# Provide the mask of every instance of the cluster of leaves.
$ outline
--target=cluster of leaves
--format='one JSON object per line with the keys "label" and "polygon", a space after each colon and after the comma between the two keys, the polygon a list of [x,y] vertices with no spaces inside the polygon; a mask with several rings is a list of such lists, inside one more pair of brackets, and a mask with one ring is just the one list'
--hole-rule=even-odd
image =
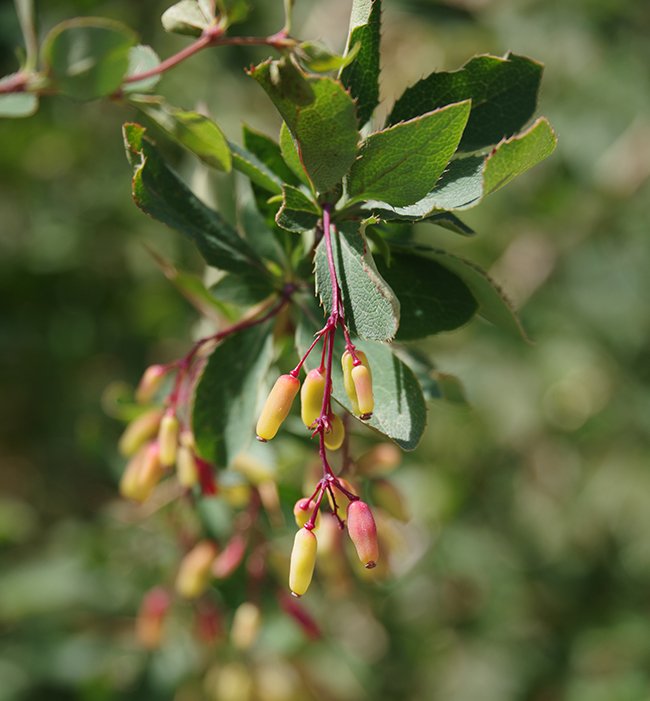
{"label": "cluster of leaves", "polygon": [[[133,194],[139,208],[194,240],[207,264],[225,273],[212,290],[202,289],[199,297],[235,314],[282,291],[288,283],[297,288],[292,307],[296,349],[304,353],[323,318],[312,299],[312,269],[318,298],[327,313],[331,310],[331,281],[319,226],[324,205],[332,206],[332,221],[338,232],[333,241],[337,277],[341,282],[347,322],[372,362],[377,402],[370,426],[408,450],[416,447],[426,424],[425,398],[445,395],[446,388],[437,383],[430,364],[391,341],[413,341],[461,327],[477,314],[517,334],[522,329],[506,298],[482,269],[458,256],[413,242],[412,223],[425,220],[464,235],[474,234],[454,213],[472,206],[552,153],[556,139],[547,119],[539,118],[527,127],[534,113],[542,70],[539,63],[517,55],[475,57],[458,71],[433,73],[405,91],[396,102],[383,127],[371,132],[370,124],[379,94],[380,0],[354,2],[348,43],[335,76],[317,74],[303,62],[301,51],[287,50],[279,60],[267,60],[248,71],[266,92],[284,120],[278,141],[244,126],[242,146],[225,141],[215,123],[204,116],[161,106],[160,98],[136,97],[146,115],[207,164],[227,171],[231,166],[251,181],[250,197],[241,199],[238,228],[201,202],[169,167],[142,125],[126,124],[124,132],[128,155],[134,169]],[[275,358],[268,325],[246,330],[246,337],[222,344],[212,353],[196,391],[192,425],[203,456],[225,466],[250,440],[258,398],[256,391]],[[334,398],[349,410],[340,375],[334,375]]]}

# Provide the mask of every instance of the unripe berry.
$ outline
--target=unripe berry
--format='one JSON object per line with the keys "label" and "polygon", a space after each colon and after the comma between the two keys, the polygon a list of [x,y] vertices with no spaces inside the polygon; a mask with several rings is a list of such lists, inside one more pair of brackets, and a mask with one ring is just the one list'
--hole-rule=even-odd
{"label": "unripe berry", "polygon": [[[343,373],[344,387],[347,395],[352,405],[353,413],[363,419],[370,418],[374,405],[374,401],[372,397],[372,375],[366,355],[363,351],[355,350],[355,354],[360,362],[360,365],[355,366],[352,354],[347,350],[343,353],[341,361]],[[366,368],[366,372],[356,373],[359,379],[355,381],[353,370],[361,367]],[[359,396],[359,389],[361,389],[363,400]],[[366,410],[370,407],[370,412]]]}
{"label": "unripe berry", "polygon": [[142,447],[131,459],[127,465],[120,481],[119,489],[122,496],[135,501],[144,502],[149,496],[162,477],[163,472],[160,462],[158,445],[155,441]]}
{"label": "unripe berry", "polygon": [[218,579],[224,579],[230,576],[237,568],[241,563],[245,555],[247,543],[245,537],[240,533],[236,533],[228,542],[222,551],[217,556],[212,565],[212,575]]}
{"label": "unripe berry", "polygon": [[231,631],[231,639],[234,646],[240,650],[247,650],[252,646],[256,639],[259,632],[261,621],[261,616],[260,609],[254,604],[250,602],[244,602],[235,610]]}
{"label": "unripe berry", "polygon": [[[315,507],[315,503],[306,497],[298,500],[294,506],[293,512],[297,526],[301,529],[309,520]],[[320,513],[318,511],[315,522],[316,526],[319,522]]]}
{"label": "unripe berry", "polygon": [[372,448],[361,456],[356,462],[358,472],[369,477],[374,477],[388,474],[396,469],[399,465],[402,458],[402,454],[399,448],[392,443],[380,443]]}
{"label": "unripe berry", "polygon": [[310,530],[303,527],[298,530],[295,537],[290,562],[289,585],[291,591],[294,596],[299,597],[303,595],[307,590],[311,582],[316,561],[317,547],[317,540],[315,534]]}
{"label": "unripe berry", "polygon": [[184,445],[178,447],[176,462],[176,473],[179,484],[186,489],[190,489],[198,483],[199,477],[197,464],[191,449]]}
{"label": "unripe berry", "polygon": [[383,509],[387,514],[400,521],[406,522],[410,519],[401,493],[393,483],[384,479],[376,479],[371,484],[371,492],[373,503]]}
{"label": "unripe berry", "polygon": [[325,377],[319,369],[315,369],[308,372],[301,389],[301,417],[303,422],[307,428],[311,428],[321,414],[325,387]]}
{"label": "unripe berry", "polygon": [[169,594],[159,586],[147,592],[143,598],[137,615],[135,629],[137,639],[144,648],[151,650],[158,648],[163,639],[165,617],[171,602]]}
{"label": "unripe berry", "polygon": [[280,426],[289,413],[291,406],[300,387],[300,380],[286,373],[278,378],[267,398],[257,423],[256,431],[258,439],[264,442],[272,439],[276,434]]}
{"label": "unripe berry", "polygon": [[343,443],[345,436],[345,428],[341,419],[335,414],[330,414],[329,416],[330,430],[324,433],[324,438],[325,446],[330,450],[338,450]]}
{"label": "unripe berry", "polygon": [[211,568],[217,554],[217,547],[212,541],[204,540],[196,544],[183,558],[180,565],[175,584],[178,594],[184,598],[191,599],[196,598],[204,592],[208,585],[211,574]]}
{"label": "unripe berry", "polygon": [[352,368],[351,374],[356,392],[360,416],[363,419],[370,418],[374,409],[374,401],[372,385],[372,378],[367,367],[361,365]]}
{"label": "unripe berry", "polygon": [[350,537],[355,547],[358,556],[363,565],[368,569],[375,567],[379,556],[378,547],[377,533],[375,521],[369,506],[363,501],[357,500],[349,503],[347,514],[347,526]]}
{"label": "unripe berry", "polygon": [[123,456],[128,457],[134,455],[143,444],[155,436],[158,432],[163,412],[159,409],[152,409],[141,414],[128,424],[118,443],[118,449]]}
{"label": "unripe berry", "polygon": [[177,450],[179,431],[179,421],[175,414],[172,410],[168,410],[162,418],[158,434],[158,441],[160,449],[160,460],[163,467],[170,467],[175,464]]}
{"label": "unripe berry", "polygon": [[138,403],[145,404],[150,401],[159,389],[168,370],[164,365],[155,364],[146,369],[135,392],[135,398]]}

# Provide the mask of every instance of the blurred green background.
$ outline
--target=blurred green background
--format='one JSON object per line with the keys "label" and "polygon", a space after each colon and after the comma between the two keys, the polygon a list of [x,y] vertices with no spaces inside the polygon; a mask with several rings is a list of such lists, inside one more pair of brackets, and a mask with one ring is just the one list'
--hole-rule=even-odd
{"label": "blurred green background", "polygon": [[[440,369],[461,375],[473,409],[438,403],[431,407],[428,431],[421,447],[407,457],[395,480],[408,496],[415,516],[403,534],[409,550],[396,577],[331,605],[315,591],[307,605],[324,624],[324,640],[311,644],[272,610],[262,637],[241,668],[256,679],[258,699],[506,701],[644,701],[650,698],[650,69],[650,5],[644,0],[385,0],[382,74],[384,111],[406,86],[434,69],[454,69],[476,53],[524,53],[546,63],[539,111],[551,118],[561,141],[554,157],[465,216],[480,236],[462,240],[439,228],[422,226],[419,235],[487,266],[517,304],[533,343],[529,346],[481,322],[426,344]],[[198,256],[178,237],[140,213],[131,202],[129,171],[122,152],[120,124],[136,117],[129,108],[104,101],[81,105],[62,98],[45,98],[37,116],[0,124],[0,701],[237,699],[235,683],[210,691],[205,670],[238,660],[229,646],[201,647],[192,638],[191,620],[179,614],[161,651],[146,654],[135,642],[132,625],[142,593],[154,583],[170,581],[177,558],[169,523],[132,521],[115,497],[122,464],[114,446],[122,425],[113,418],[105,390],[118,380],[134,385],[146,364],[175,356],[186,346],[197,317],[158,271],[142,244],[149,243],[181,266],[200,271]],[[255,50],[221,49],[199,55],[164,78],[159,90],[187,108],[202,100],[236,141],[241,120],[273,134],[277,124],[261,91],[240,70],[266,53]],[[187,40],[163,34],[158,19],[166,4],[151,0],[52,0],[37,3],[41,33],[68,16],[97,15],[124,20],[164,57],[181,48]],[[347,28],[348,0],[298,0],[296,34],[341,49]],[[0,5],[0,64],[3,74],[15,71],[14,50],[21,40],[11,2]],[[268,34],[281,26],[282,2],[257,2],[243,33]],[[198,183],[228,210],[226,177]],[[195,163],[169,147],[175,165],[198,184]]]}

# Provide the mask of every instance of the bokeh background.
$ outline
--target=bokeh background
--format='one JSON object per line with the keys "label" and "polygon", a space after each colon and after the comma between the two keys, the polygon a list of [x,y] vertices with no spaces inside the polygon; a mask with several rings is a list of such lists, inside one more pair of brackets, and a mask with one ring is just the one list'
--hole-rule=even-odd
{"label": "bokeh background", "polygon": [[[127,107],[105,101],[81,105],[62,98],[44,99],[36,117],[0,123],[0,701],[238,700],[236,682],[212,688],[204,675],[232,663],[256,680],[258,699],[513,701],[644,701],[650,698],[650,57],[650,5],[643,0],[385,0],[383,44],[383,110],[406,86],[434,69],[454,69],[476,53],[522,52],[546,63],[540,112],[549,116],[559,135],[559,148],[551,159],[464,217],[480,234],[470,241],[428,225],[418,231],[423,240],[448,247],[489,268],[518,306],[533,344],[523,343],[482,322],[426,343],[440,369],[461,376],[472,408],[435,403],[422,447],[407,457],[395,480],[408,496],[414,517],[407,534],[411,555],[396,576],[331,604],[316,592],[307,604],[323,625],[323,640],[312,643],[270,606],[261,639],[243,660],[225,643],[209,647],[195,642],[189,617],[172,620],[163,649],[148,654],[135,641],[132,624],[143,592],[158,581],[169,582],[178,556],[169,525],[132,518],[115,497],[122,464],[114,447],[122,425],[113,417],[121,383],[133,386],[146,364],[175,356],[187,346],[197,316],[164,278],[143,246],[147,242],[179,265],[200,272],[200,261],[190,245],[140,213],[130,200],[130,174],[121,149],[120,124],[136,116]],[[201,100],[235,141],[242,121],[273,134],[277,124],[260,89],[242,74],[242,67],[266,55],[258,50],[221,49],[199,55],[164,78],[159,89],[173,102],[189,107]],[[184,38],[165,35],[158,21],[165,4],[154,0],[52,0],[37,3],[41,32],[72,15],[98,15],[124,20],[164,57],[184,46]],[[296,34],[342,48],[347,26],[348,0],[298,0]],[[189,158],[171,148],[168,155],[199,188],[228,211],[228,178],[206,179]],[[11,2],[0,4],[0,64],[5,74],[15,70],[14,50],[21,40]],[[243,33],[268,34],[281,26],[282,2],[257,2]]]}

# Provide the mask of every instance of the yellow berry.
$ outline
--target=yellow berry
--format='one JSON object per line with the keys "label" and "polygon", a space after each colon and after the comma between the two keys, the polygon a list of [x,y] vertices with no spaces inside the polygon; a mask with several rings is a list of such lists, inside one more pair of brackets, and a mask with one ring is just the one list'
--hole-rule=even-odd
{"label": "yellow berry", "polygon": [[181,486],[188,489],[194,487],[199,481],[198,469],[194,455],[191,449],[185,445],[178,446],[176,462],[176,472],[178,481]]}
{"label": "yellow berry", "polygon": [[311,428],[321,414],[325,387],[325,378],[322,372],[318,368],[308,372],[301,389],[301,417],[303,422],[307,428]]}
{"label": "yellow berry", "polygon": [[118,443],[118,449],[123,456],[129,457],[135,454],[141,447],[146,442],[155,436],[158,432],[163,412],[159,409],[152,409],[141,414],[128,424]]}
{"label": "yellow berry", "polygon": [[[301,498],[295,503],[293,511],[295,520],[298,527],[301,528],[309,521],[315,507],[315,503],[308,498]],[[319,521],[320,513],[318,512],[314,523],[317,525]]]}
{"label": "yellow berry", "polygon": [[202,594],[208,586],[211,575],[211,567],[217,555],[217,547],[212,541],[204,540],[196,544],[183,558],[180,565],[175,584],[178,594],[184,598],[191,599],[196,598]]}
{"label": "yellow berry", "polygon": [[341,419],[335,414],[330,414],[329,418],[330,430],[324,433],[324,441],[326,448],[333,451],[339,449],[343,443],[345,436],[345,428]]}
{"label": "yellow berry", "polygon": [[179,433],[179,422],[177,416],[171,411],[167,411],[161,420],[158,435],[158,441],[160,449],[160,460],[163,467],[171,467],[176,462],[176,457]]}
{"label": "yellow berry", "polygon": [[258,438],[263,441],[271,440],[276,434],[280,426],[287,416],[300,386],[299,380],[291,375],[285,374],[278,378],[267,398],[258,420],[256,430]]}
{"label": "yellow berry", "polygon": [[294,596],[299,597],[303,595],[307,590],[311,582],[316,561],[317,547],[317,540],[315,534],[310,530],[303,527],[298,530],[295,537],[290,562],[289,586]]}

